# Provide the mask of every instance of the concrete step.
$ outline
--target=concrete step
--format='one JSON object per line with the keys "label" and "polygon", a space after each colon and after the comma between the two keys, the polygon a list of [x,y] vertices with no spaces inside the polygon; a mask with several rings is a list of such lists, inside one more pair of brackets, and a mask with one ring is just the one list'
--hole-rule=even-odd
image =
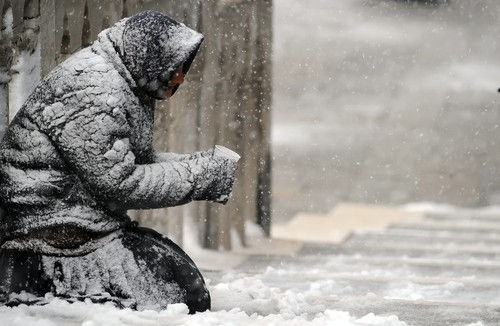
{"label": "concrete step", "polygon": [[390,234],[395,233],[401,233],[405,232],[412,233],[420,233],[424,235],[429,235],[430,239],[435,235],[447,235],[455,237],[466,237],[470,236],[474,237],[479,240],[485,240],[500,239],[500,232],[492,230],[488,231],[482,230],[476,231],[478,230],[458,229],[442,229],[422,226],[416,227],[413,225],[400,225],[391,225],[388,229],[384,230]]}
{"label": "concrete step", "polygon": [[384,240],[390,240],[405,243],[426,243],[430,244],[439,243],[476,244],[491,245],[500,245],[500,234],[496,233],[491,234],[468,232],[460,232],[436,230],[422,230],[408,229],[390,228],[384,231],[360,232],[351,234],[346,240],[355,239]]}
{"label": "concrete step", "polygon": [[443,221],[465,221],[486,222],[500,222],[500,213],[492,215],[490,214],[476,214],[472,213],[454,214],[426,214],[424,218],[428,220]]}
{"label": "concrete step", "polygon": [[491,261],[500,262],[500,248],[495,247],[468,245],[454,245],[438,247],[433,245],[423,245],[417,246],[400,243],[396,246],[389,244],[370,243],[369,242],[357,244],[349,244],[326,246],[315,244],[308,244],[304,245],[299,254],[302,255],[325,256],[340,255],[358,255],[361,257],[371,257],[375,256],[392,257],[432,258],[435,259],[454,259],[472,262],[477,261]]}
{"label": "concrete step", "polygon": [[453,220],[441,220],[423,219],[419,221],[400,221],[392,224],[391,227],[401,227],[414,229],[419,230],[423,230],[462,231],[482,233],[498,233],[500,236],[500,221],[492,221],[484,222],[486,221],[463,220],[451,221]]}
{"label": "concrete step", "polygon": [[444,278],[466,279],[471,280],[494,280],[498,279],[500,268],[500,263],[487,262],[483,263],[478,262],[474,263],[457,260],[434,259],[420,258],[390,257],[370,257],[348,256],[341,255],[337,256],[331,256],[326,260],[322,262],[321,266],[315,266],[319,258],[312,256],[304,256],[298,257],[282,256],[278,257],[268,256],[253,256],[237,269],[254,273],[263,273],[270,266],[283,271],[290,271],[294,270],[303,273],[320,273],[325,270],[334,273],[340,273],[344,272],[353,273],[363,273],[375,276],[384,276],[395,275],[399,277],[423,277],[431,275],[435,277]]}
{"label": "concrete step", "polygon": [[351,237],[342,245],[345,247],[368,246],[370,247],[385,248],[399,247],[416,250],[428,250],[445,252],[448,251],[454,252],[469,253],[474,255],[479,254],[500,254],[500,244],[482,243],[476,243],[472,242],[468,243],[464,243],[460,241],[440,241],[433,239],[430,241],[425,241],[425,239],[414,241],[402,241],[383,237],[379,238],[357,237]]}

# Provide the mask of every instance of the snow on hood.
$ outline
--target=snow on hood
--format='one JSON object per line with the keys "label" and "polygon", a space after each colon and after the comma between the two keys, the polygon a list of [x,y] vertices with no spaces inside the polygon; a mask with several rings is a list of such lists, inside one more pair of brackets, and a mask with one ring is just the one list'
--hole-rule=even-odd
{"label": "snow on hood", "polygon": [[184,74],[186,74],[203,40],[203,35],[159,12],[153,11],[145,11],[121,20],[111,27],[102,31],[92,46],[93,51],[107,57],[114,67],[127,81],[133,89],[140,88],[154,98],[162,99],[166,89],[166,85],[175,70],[184,62]]}
{"label": "snow on hood", "polygon": [[204,37],[199,33],[163,14],[155,11],[145,11],[131,17],[124,22],[121,47],[123,61],[138,86],[154,97],[161,98],[166,89],[166,85],[177,68],[184,62],[184,73],[187,73]]}

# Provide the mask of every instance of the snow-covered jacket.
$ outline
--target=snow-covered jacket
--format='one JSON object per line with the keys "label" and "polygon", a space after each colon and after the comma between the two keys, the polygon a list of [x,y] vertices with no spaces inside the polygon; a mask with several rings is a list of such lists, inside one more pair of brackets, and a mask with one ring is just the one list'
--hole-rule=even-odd
{"label": "snow-covered jacket", "polygon": [[74,226],[93,232],[110,232],[128,224],[130,220],[126,213],[128,209],[158,208],[179,205],[194,200],[217,200],[225,197],[231,190],[235,165],[225,158],[213,155],[213,150],[189,155],[155,154],[152,145],[152,137],[154,114],[154,99],[163,95],[172,74],[183,62],[186,73],[203,39],[202,35],[158,12],[147,11],[123,20],[101,32],[93,45],[74,54],[48,74],[35,89],[12,121],[0,145],[0,208],[4,211],[0,223],[0,242],[47,227],[60,226]]}

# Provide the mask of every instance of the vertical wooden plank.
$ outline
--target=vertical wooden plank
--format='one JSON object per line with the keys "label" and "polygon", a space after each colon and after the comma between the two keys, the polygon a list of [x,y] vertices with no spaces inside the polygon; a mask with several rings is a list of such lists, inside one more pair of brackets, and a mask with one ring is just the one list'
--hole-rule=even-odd
{"label": "vertical wooden plank", "polygon": [[40,0],[25,0],[23,13],[24,17],[24,19],[29,19],[38,17],[40,14]]}
{"label": "vertical wooden plank", "polygon": [[271,218],[271,145],[270,135],[271,125],[272,81],[272,0],[262,0],[257,2],[258,27],[257,50],[257,64],[255,68],[256,72],[254,82],[254,87],[257,98],[257,111],[259,115],[258,131],[261,139],[258,169],[257,208],[257,222],[269,237],[270,232]]}
{"label": "vertical wooden plank", "polygon": [[6,21],[5,17],[7,9],[11,8],[10,7],[10,0],[0,0],[0,34],[0,39],[5,37],[5,35],[4,33],[7,26],[5,26]]}
{"label": "vertical wooden plank", "polygon": [[[227,30],[226,26],[228,22],[221,23],[223,19],[227,18],[227,5],[219,1],[215,8],[215,18],[214,16],[215,28],[211,31],[215,36],[215,51],[211,52],[212,59],[216,65],[216,71],[214,86],[215,90],[214,95],[214,100],[211,114],[213,115],[214,122],[213,126],[214,130],[212,146],[216,144],[223,144],[223,139],[225,139],[227,131],[225,128],[228,119],[227,104],[226,97],[228,93],[228,84],[224,79],[223,72],[225,71],[224,66],[227,62],[227,55],[224,34]],[[228,206],[223,206],[213,203],[208,203],[209,216],[207,234],[207,243],[210,249],[230,249],[230,231],[228,220],[229,216],[227,211],[233,200],[229,200]]]}
{"label": "vertical wooden plank", "polygon": [[123,0],[123,7],[122,16],[123,18],[132,16],[142,10],[142,0]]}
{"label": "vertical wooden plank", "polygon": [[101,5],[103,12],[103,16],[101,28],[104,29],[109,27],[122,18],[123,10],[123,4],[122,0],[103,0]]}
{"label": "vertical wooden plank", "polygon": [[[219,143],[232,148],[243,155],[237,175],[237,180],[233,189],[233,196],[227,206],[222,206],[215,204],[207,204],[207,218],[205,224],[205,246],[212,248],[231,249],[231,231],[236,229],[239,242],[244,243],[244,224],[246,216],[255,219],[255,201],[250,194],[255,194],[255,168],[253,176],[247,172],[253,169],[248,169],[251,158],[247,157],[247,135],[251,133],[251,126],[252,112],[255,106],[252,102],[251,75],[251,60],[254,55],[252,51],[253,44],[250,26],[254,3],[247,1],[242,2],[232,1],[204,3],[203,18],[203,30],[206,36],[206,49],[208,53],[203,76],[202,105],[200,109],[200,142],[202,147]],[[248,192],[254,182],[253,189]]]}
{"label": "vertical wooden plank", "polygon": [[40,21],[39,17],[31,17],[37,14],[38,10],[38,0],[23,1],[15,2],[15,9],[13,6],[13,22],[17,22],[17,25],[13,27],[13,38],[11,43],[13,56],[10,70],[9,93],[9,119],[13,118],[40,79],[40,58],[39,25]]}
{"label": "vertical wooden plank", "polygon": [[[214,137],[215,131],[211,127],[215,118],[212,113],[214,102],[214,84],[215,66],[210,55],[214,50],[215,39],[213,31],[215,22],[215,0],[200,1],[199,16],[197,24],[197,29],[204,34],[205,40],[194,63],[199,66],[198,70],[200,75],[200,87],[197,101],[198,105],[197,114],[197,134],[198,148],[202,150],[207,150],[214,146]],[[198,202],[196,207],[192,212],[196,223],[192,223],[198,228],[198,243],[204,247],[208,247],[208,235],[210,216],[209,204],[206,202]]]}
{"label": "vertical wooden plank", "polygon": [[[63,61],[65,57],[62,52],[68,53],[65,49],[69,46],[69,37],[70,33],[68,23],[69,25],[69,20],[66,13],[66,4],[64,0],[55,0],[55,7],[54,12],[55,18],[55,25],[54,30],[55,34],[54,47],[55,59],[57,64]],[[63,46],[63,38],[65,42]]]}
{"label": "vertical wooden plank", "polygon": [[56,0],[40,0],[40,24],[41,28],[40,32],[41,52],[41,74],[43,78],[52,68],[56,66],[56,4]]}
{"label": "vertical wooden plank", "polygon": [[[218,20],[218,11],[217,0],[211,0],[202,2],[201,13],[201,29],[205,37],[202,53],[204,64],[202,70],[202,75],[203,85],[200,96],[199,121],[199,144],[202,149],[207,149],[213,147],[217,140],[219,126],[219,122],[216,112],[216,93],[219,89],[220,84],[218,55],[220,52],[220,28]],[[218,244],[216,240],[218,232],[217,205],[204,202],[200,204],[199,212],[200,216],[199,225],[201,235],[200,236],[203,246],[209,248],[217,248]]]}
{"label": "vertical wooden plank", "polygon": [[84,10],[86,1],[78,0],[72,0],[70,1],[66,0],[65,5],[67,6],[66,13],[68,20],[69,40],[68,49],[67,53],[71,54],[82,48],[82,40],[84,17]]}
{"label": "vertical wooden plank", "polygon": [[82,46],[86,46],[90,45],[93,41],[97,39],[97,35],[99,34],[102,29],[103,11],[103,0],[87,0],[85,6],[85,23],[83,27],[82,34]]}
{"label": "vertical wooden plank", "polygon": [[222,127],[222,144],[243,155],[236,174],[236,179],[233,189],[233,197],[223,210],[221,234],[221,244],[224,249],[230,249],[233,242],[244,244],[243,226],[245,217],[244,210],[246,200],[245,196],[244,177],[248,158],[244,150],[245,145],[244,128],[247,118],[245,114],[245,87],[246,83],[245,74],[248,63],[246,59],[246,47],[248,26],[246,20],[249,10],[248,6],[249,2],[228,3],[223,10],[224,31],[222,36],[223,44],[221,56],[223,60],[221,66],[221,78],[224,85],[224,99],[219,105],[224,123]]}
{"label": "vertical wooden plank", "polygon": [[260,141],[259,135],[256,131],[256,126],[258,122],[256,96],[253,81],[255,70],[255,66],[257,63],[256,48],[257,30],[256,1],[252,0],[247,2],[245,16],[240,26],[245,32],[245,42],[243,51],[244,55],[241,59],[240,65],[245,68],[242,72],[241,83],[238,89],[238,96],[241,100],[240,104],[244,120],[242,127],[243,131],[242,157],[242,161],[240,165],[241,171],[241,184],[242,192],[239,198],[242,204],[241,213],[241,217],[237,226],[237,230],[240,238],[245,239],[245,220],[256,221],[256,208],[257,166]]}
{"label": "vertical wooden plank", "polygon": [[[244,145],[243,126],[245,120],[240,89],[244,82],[244,72],[246,68],[245,56],[246,28],[241,28],[244,23],[248,8],[248,2],[217,2],[215,9],[214,29],[206,33],[215,35],[214,43],[215,47],[210,52],[215,74],[213,76],[214,94],[213,105],[211,113],[214,117],[214,124],[209,128],[214,128],[216,132],[212,135],[214,143],[222,144],[242,154]],[[222,206],[215,204],[208,204],[209,217],[207,223],[207,245],[212,248],[231,249],[232,240],[239,241],[244,244],[243,228],[244,220],[242,213],[242,208],[244,204],[244,189],[241,182],[244,171],[240,163],[233,189],[233,196],[226,206]],[[232,238],[233,230],[237,231],[237,239]]]}
{"label": "vertical wooden plank", "polygon": [[[201,146],[200,131],[200,118],[202,91],[204,86],[203,73],[205,62],[205,54],[206,50],[204,42],[201,46],[197,55],[191,66],[188,76],[188,88],[186,89],[189,95],[189,101],[192,105],[188,108],[189,112],[188,122],[191,129],[191,135],[185,148],[186,151],[191,152],[199,150],[208,150],[209,148]],[[206,216],[206,203],[202,202],[194,202],[184,207],[184,236],[186,240],[195,243],[199,246],[203,245],[204,223]],[[184,2],[185,22],[192,28],[203,33],[202,20],[202,11],[203,1],[197,0],[193,2],[193,6],[189,6],[189,3]]]}
{"label": "vertical wooden plank", "polygon": [[13,19],[12,20],[12,25],[14,30],[19,26],[22,24],[24,15],[23,13],[24,11],[24,0],[13,0],[15,1],[11,1],[11,6]]}
{"label": "vertical wooden plank", "polygon": [[11,14],[10,8],[10,1],[6,0],[0,0],[0,139],[2,138],[8,124],[8,118],[9,114],[8,110],[9,100],[8,84],[10,80],[9,72],[12,62],[12,49],[11,45],[12,31],[12,26],[5,26],[4,23],[9,21],[6,17],[7,14]]}
{"label": "vertical wooden plank", "polygon": [[[8,87],[9,77],[8,73],[10,68],[11,58],[12,54],[10,44],[10,32],[4,24],[7,21],[5,16],[10,5],[7,0],[0,0],[0,139],[2,139],[8,124]],[[2,210],[0,207],[0,219],[2,219]]]}

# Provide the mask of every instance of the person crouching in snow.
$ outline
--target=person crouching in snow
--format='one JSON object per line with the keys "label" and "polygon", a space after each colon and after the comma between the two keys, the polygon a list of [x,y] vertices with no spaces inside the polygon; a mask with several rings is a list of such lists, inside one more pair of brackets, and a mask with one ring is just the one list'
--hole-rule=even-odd
{"label": "person crouching in snow", "polygon": [[[76,53],[49,73],[35,89],[12,121],[0,145],[0,207],[3,211],[0,222],[0,302],[11,305],[22,303],[42,303],[46,294],[71,301],[89,299],[95,302],[113,301],[120,307],[161,310],[171,303],[186,303],[191,313],[210,309],[210,297],[201,274],[191,259],[174,243],[153,230],[139,227],[127,215],[128,209],[151,209],[181,205],[194,200],[206,200],[225,203],[232,188],[238,155],[223,147],[191,154],[155,153],[152,146],[154,100],[171,97],[182,82],[203,39],[202,35],[158,12],[147,11],[122,20],[99,34],[98,38],[91,46]],[[31,295],[15,295],[24,291]]]}

